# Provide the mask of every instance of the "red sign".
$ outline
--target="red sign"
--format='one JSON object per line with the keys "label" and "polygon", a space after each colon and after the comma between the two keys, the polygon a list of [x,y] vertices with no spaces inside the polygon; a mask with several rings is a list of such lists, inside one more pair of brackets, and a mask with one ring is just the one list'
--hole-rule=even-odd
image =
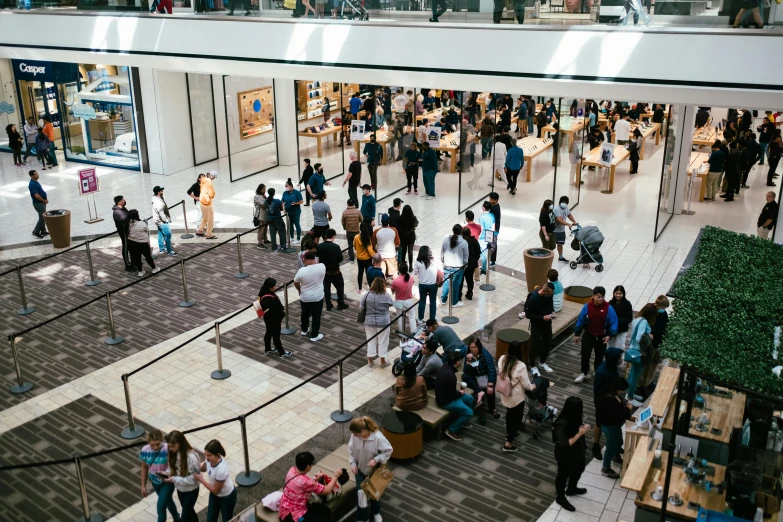
{"label": "red sign", "polygon": [[79,187],[81,195],[93,194],[99,191],[99,186],[96,172],[94,168],[90,168],[88,169],[83,169],[78,171],[79,179]]}

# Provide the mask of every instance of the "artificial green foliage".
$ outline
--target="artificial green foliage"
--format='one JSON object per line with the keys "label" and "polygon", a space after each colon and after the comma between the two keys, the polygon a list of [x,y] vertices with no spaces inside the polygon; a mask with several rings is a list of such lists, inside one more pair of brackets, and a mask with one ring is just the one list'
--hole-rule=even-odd
{"label": "artificial green foliage", "polygon": [[772,358],[774,328],[783,317],[783,247],[768,240],[711,227],[705,227],[695,262],[674,285],[674,309],[661,350],[662,355],[717,378],[728,384],[737,384],[756,391],[783,397],[783,379],[776,377],[771,370],[776,364]]}

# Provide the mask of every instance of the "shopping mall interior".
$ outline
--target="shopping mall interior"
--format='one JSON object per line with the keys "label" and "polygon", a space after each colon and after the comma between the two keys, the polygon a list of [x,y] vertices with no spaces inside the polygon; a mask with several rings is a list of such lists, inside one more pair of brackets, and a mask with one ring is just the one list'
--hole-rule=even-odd
{"label": "shopping mall interior", "polygon": [[[0,12],[0,323],[5,347],[0,358],[0,521],[277,520],[607,522],[779,520],[783,458],[783,396],[778,359],[783,234],[778,234],[783,76],[765,57],[781,55],[775,1],[760,8],[734,2],[453,2],[434,26],[429,2],[311,3],[324,20],[309,19],[308,2],[166,1],[155,5],[174,14],[149,13],[149,3],[24,2]],[[388,271],[389,302],[369,312],[370,283],[361,254],[348,203],[351,172],[357,172],[376,202],[374,229],[411,211],[417,224],[408,239],[414,260],[428,246],[446,282],[425,283],[428,266],[412,274],[411,295],[399,294],[406,275]],[[280,252],[264,241],[258,194],[308,189],[306,166],[322,167],[328,218],[313,206],[301,207],[299,234],[288,206]],[[316,254],[326,266],[320,329],[304,317],[318,299],[301,290],[309,267],[299,251],[320,219],[333,229],[342,260],[328,266],[324,239]],[[404,407],[401,396],[412,391],[401,373],[422,355],[458,364],[422,386],[424,406]],[[480,231],[481,269],[470,251],[461,267],[448,264],[455,248],[447,239],[472,213]],[[542,224],[566,197],[569,211],[560,253],[545,243]],[[145,261],[128,257],[140,244],[117,220],[118,197],[138,213]],[[470,356],[441,338],[438,356],[425,351],[428,311]],[[609,399],[629,407],[617,426],[593,430]],[[409,153],[424,143],[431,150],[410,187]],[[344,474],[333,494],[296,473],[336,475]],[[610,300],[621,285],[629,313],[595,300],[602,290]],[[280,301],[280,316],[262,308],[266,289]],[[548,320],[529,303],[561,306]],[[282,354],[268,347],[275,328],[282,332]],[[618,17],[642,15],[642,27],[624,27]],[[735,21],[752,24],[758,14],[764,29],[729,28]],[[439,294],[437,307],[424,306],[431,285]],[[593,250],[581,229],[602,237]],[[515,371],[503,368],[521,350]],[[436,164],[431,194],[424,184]],[[380,512],[372,499],[380,483]],[[501,391],[502,380],[520,395]]]}

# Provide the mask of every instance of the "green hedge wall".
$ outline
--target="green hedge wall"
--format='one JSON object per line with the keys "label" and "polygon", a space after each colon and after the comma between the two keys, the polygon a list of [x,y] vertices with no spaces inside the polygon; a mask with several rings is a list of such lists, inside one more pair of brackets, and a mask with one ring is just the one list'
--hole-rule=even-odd
{"label": "green hedge wall", "polygon": [[661,350],[662,355],[711,375],[727,383],[741,385],[759,392],[783,396],[783,380],[772,374],[773,363],[772,356],[774,328],[783,317],[783,247],[768,240],[707,226],[703,234],[695,262],[675,284],[674,310]]}

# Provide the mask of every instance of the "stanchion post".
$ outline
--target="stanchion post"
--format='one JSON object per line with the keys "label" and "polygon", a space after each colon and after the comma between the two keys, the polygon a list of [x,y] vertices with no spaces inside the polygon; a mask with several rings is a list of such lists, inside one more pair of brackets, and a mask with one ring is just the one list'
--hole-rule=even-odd
{"label": "stanchion post", "polygon": [[195,301],[189,299],[186,277],[185,262],[184,264],[185,259],[180,259],[181,274],[183,290],[183,295],[184,299],[178,303],[178,307],[191,307],[195,305]]}
{"label": "stanchion post", "polygon": [[291,246],[292,225],[291,222],[290,217],[287,213],[286,216],[286,246],[283,250],[284,253],[295,253],[297,250]]}
{"label": "stanchion post", "polygon": [[261,478],[261,474],[257,471],[250,470],[249,453],[247,438],[246,419],[246,415],[240,415],[239,419],[241,427],[241,433],[243,449],[244,465],[244,472],[237,473],[236,481],[239,486],[248,487],[252,486],[260,482]]}
{"label": "stanchion post", "polygon": [[145,431],[141,426],[136,426],[133,417],[132,406],[129,387],[129,378],[128,374],[123,374],[121,377],[123,383],[128,421],[128,426],[121,431],[121,436],[125,439],[134,439],[143,435]]}
{"label": "stanchion post", "polygon": [[486,278],[484,284],[479,285],[479,288],[483,291],[491,291],[495,290],[495,286],[490,283],[490,266],[489,266],[491,255],[491,246],[487,245],[487,261]]}
{"label": "stanchion post", "polygon": [[78,483],[80,490],[80,494],[83,512],[83,516],[78,518],[76,522],[104,522],[104,517],[99,514],[91,514],[89,507],[85,482],[84,475],[82,468],[81,458],[78,455],[73,457],[76,470]]}
{"label": "stanchion post", "polygon": [[109,322],[110,330],[110,337],[105,338],[103,342],[108,345],[114,345],[122,343],[125,339],[121,336],[116,335],[115,326],[111,301],[111,293],[107,291],[106,295],[106,299]]}
{"label": "stanchion post", "polygon": [[217,380],[223,380],[231,376],[231,371],[223,369],[222,354],[221,342],[220,337],[220,324],[217,320],[214,324],[215,330],[215,341],[217,353],[217,357],[218,369],[211,373],[211,378]]}
{"label": "stanchion post", "polygon": [[459,322],[459,318],[458,318],[453,315],[452,307],[453,308],[452,304],[454,289],[454,271],[449,276],[449,289],[447,299],[448,297],[448,315],[442,318],[442,322],[446,324],[455,324]]}
{"label": "stanchion post", "polygon": [[338,359],[338,382],[339,404],[339,409],[331,413],[330,417],[334,422],[343,423],[350,421],[353,417],[353,413],[344,409],[343,373],[343,363],[342,359]]}
{"label": "stanchion post", "polygon": [[182,200],[183,217],[185,229],[185,233],[180,236],[181,239],[190,239],[194,237],[194,235],[190,233],[189,232],[186,213],[186,209],[185,200]]}
{"label": "stanchion post", "polygon": [[17,310],[16,313],[19,315],[27,315],[32,313],[36,310],[34,306],[28,306],[26,299],[26,297],[22,275],[21,266],[17,266],[16,268],[22,304],[22,308]]}
{"label": "stanchion post", "polygon": [[31,383],[25,383],[22,374],[21,367],[15,342],[15,336],[9,336],[13,360],[17,379],[17,384],[15,384],[10,387],[10,391],[15,394],[21,394],[29,391],[35,386]]}
{"label": "stanchion post", "polygon": [[85,286],[96,286],[101,284],[101,280],[97,279],[94,274],[94,269],[91,257],[90,241],[85,242],[88,266],[90,278],[85,284]]}
{"label": "stanchion post", "polygon": [[238,266],[239,271],[233,276],[238,279],[248,278],[249,274],[243,272],[243,264],[241,246],[241,237],[238,233],[236,236]]}
{"label": "stanchion post", "polygon": [[285,318],[285,327],[281,329],[281,335],[291,335],[295,333],[296,329],[290,327],[289,322],[290,313],[289,312],[289,302],[288,291],[289,283],[287,282],[284,287],[284,296]]}

